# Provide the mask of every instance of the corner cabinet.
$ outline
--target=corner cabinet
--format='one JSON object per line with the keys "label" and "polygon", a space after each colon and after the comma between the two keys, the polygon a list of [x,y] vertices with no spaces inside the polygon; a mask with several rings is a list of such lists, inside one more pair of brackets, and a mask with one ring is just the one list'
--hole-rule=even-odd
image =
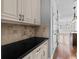
{"label": "corner cabinet", "polygon": [[40,19],[40,0],[32,0],[32,17],[34,20],[34,24],[39,25],[40,25],[41,20]]}
{"label": "corner cabinet", "polygon": [[24,15],[24,19],[23,22],[34,24],[34,19],[32,17],[32,0],[22,0],[22,14]]}
{"label": "corner cabinet", "polygon": [[2,20],[7,20],[5,19],[14,21],[15,19],[15,21],[19,18],[17,17],[18,15],[18,8],[17,10],[18,7],[17,2],[18,4],[18,0],[1,0],[2,4],[2,8],[1,9],[2,15],[1,13],[2,17]]}
{"label": "corner cabinet", "polygon": [[13,22],[13,20],[15,24],[16,23],[20,22],[24,24],[30,24],[34,25],[32,24],[36,25],[40,25],[40,0],[3,0],[1,1],[2,3],[2,8],[1,10],[2,14],[1,16],[2,18],[1,17],[2,21],[3,24],[4,20],[8,22]]}

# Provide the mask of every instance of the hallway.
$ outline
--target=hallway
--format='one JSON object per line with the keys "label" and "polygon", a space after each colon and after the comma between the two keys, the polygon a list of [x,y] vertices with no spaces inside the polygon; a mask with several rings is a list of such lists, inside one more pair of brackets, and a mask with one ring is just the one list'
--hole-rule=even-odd
{"label": "hallway", "polygon": [[[54,52],[54,54],[53,54],[51,59],[77,59],[77,32],[76,23],[77,19],[76,10],[77,12],[76,8],[77,0],[63,0],[59,1],[61,0],[56,0],[56,5],[58,10],[57,17],[58,15],[57,19],[58,18],[57,20],[58,26],[57,30],[58,29],[56,41],[57,45],[56,50]],[[52,40],[55,41],[55,38]]]}
{"label": "hallway", "polygon": [[61,34],[59,35],[58,44],[53,56],[53,59],[76,59],[77,55],[77,34],[76,33],[70,34],[69,34],[63,33],[65,34]]}

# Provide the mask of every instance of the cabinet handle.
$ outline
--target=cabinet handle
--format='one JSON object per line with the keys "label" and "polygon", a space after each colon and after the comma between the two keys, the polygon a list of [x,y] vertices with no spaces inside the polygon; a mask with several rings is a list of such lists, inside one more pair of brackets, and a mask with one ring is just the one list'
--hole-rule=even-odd
{"label": "cabinet handle", "polygon": [[21,19],[22,15],[20,13],[19,15],[19,19],[21,22]]}
{"label": "cabinet handle", "polygon": [[39,53],[41,48],[40,48],[36,51],[38,55],[38,53]]}
{"label": "cabinet handle", "polygon": [[36,53],[37,54],[41,53],[40,52],[40,51]]}
{"label": "cabinet handle", "polygon": [[41,51],[39,50],[41,49],[37,50],[37,52]]}
{"label": "cabinet handle", "polygon": [[22,21],[24,21],[24,15],[22,15]]}

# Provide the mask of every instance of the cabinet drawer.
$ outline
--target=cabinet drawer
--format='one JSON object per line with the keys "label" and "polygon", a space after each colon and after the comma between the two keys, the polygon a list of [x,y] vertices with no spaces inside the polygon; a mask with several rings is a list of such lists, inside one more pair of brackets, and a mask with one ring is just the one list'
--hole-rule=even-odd
{"label": "cabinet drawer", "polygon": [[32,53],[37,53],[38,52],[43,48],[40,46],[38,47],[32,51],[34,52]]}

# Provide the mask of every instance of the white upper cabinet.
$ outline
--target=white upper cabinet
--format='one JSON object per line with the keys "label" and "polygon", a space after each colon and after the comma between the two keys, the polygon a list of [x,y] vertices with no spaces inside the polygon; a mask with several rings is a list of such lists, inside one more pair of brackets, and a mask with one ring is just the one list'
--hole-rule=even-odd
{"label": "white upper cabinet", "polygon": [[8,20],[12,22],[13,21],[15,21],[14,24],[17,20],[18,22],[16,23],[20,22],[24,24],[29,24],[40,25],[40,0],[2,0],[2,22],[5,18],[6,22]]}
{"label": "white upper cabinet", "polygon": [[22,11],[22,0],[18,0],[18,18],[20,22],[21,20],[21,19],[22,15],[21,17]]}
{"label": "white upper cabinet", "polygon": [[23,22],[24,20],[24,22],[34,24],[34,19],[32,19],[32,0],[22,0],[22,14],[24,18]]}
{"label": "white upper cabinet", "polygon": [[37,19],[36,21],[35,19],[35,24],[41,25],[40,24],[41,20],[40,19],[40,0],[37,0],[37,12],[36,10],[37,14],[36,12],[37,16],[36,20]]}
{"label": "white upper cabinet", "polygon": [[39,25],[40,25],[40,0],[32,0],[32,17],[34,20],[34,24]]}
{"label": "white upper cabinet", "polygon": [[17,13],[18,9],[17,10],[18,6],[18,4],[17,6],[18,0],[3,0],[1,1],[2,3],[2,10],[1,8],[2,15],[2,19],[13,20],[19,19],[17,17],[18,11]]}

